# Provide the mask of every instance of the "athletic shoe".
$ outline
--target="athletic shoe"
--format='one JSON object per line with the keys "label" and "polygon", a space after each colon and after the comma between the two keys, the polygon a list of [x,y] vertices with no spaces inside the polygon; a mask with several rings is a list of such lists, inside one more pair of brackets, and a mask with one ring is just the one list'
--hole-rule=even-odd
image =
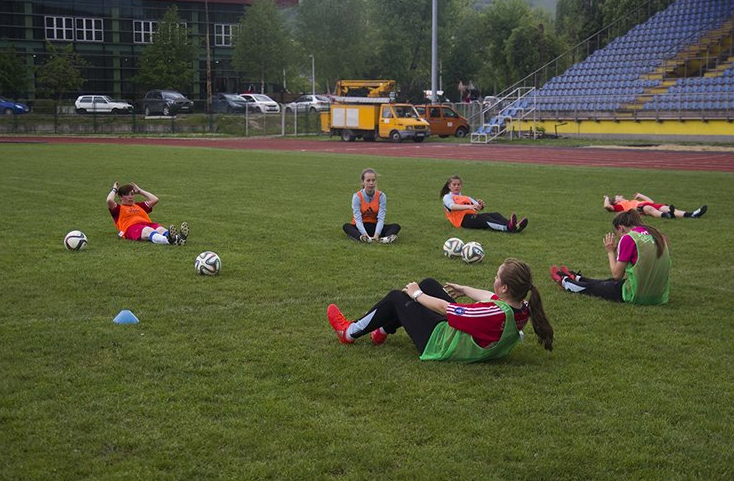
{"label": "athletic shoe", "polygon": [[366,234],[362,234],[359,240],[364,243],[371,243],[373,238]]}
{"label": "athletic shoe", "polygon": [[693,218],[698,218],[704,215],[707,211],[707,205],[704,205],[697,209],[691,214],[692,219]]}
{"label": "athletic shoe", "polygon": [[378,328],[370,333],[370,337],[373,344],[375,345],[379,345],[385,342],[388,336],[388,334],[382,332],[382,328]]}
{"label": "athletic shoe", "polygon": [[555,265],[550,266],[550,274],[552,279],[559,287],[559,288],[563,289],[562,284],[562,280],[566,277],[564,273]]}
{"label": "athletic shoe", "polygon": [[523,231],[527,226],[529,222],[527,218],[522,218],[518,223],[516,228],[515,233],[519,233]]}
{"label": "athletic shoe", "polygon": [[385,244],[390,244],[396,241],[397,237],[397,235],[393,234],[388,236],[387,236],[379,239],[379,242]]}
{"label": "athletic shoe", "polygon": [[184,245],[186,242],[190,231],[189,224],[186,222],[182,222],[181,225],[179,236],[179,241],[178,245]]}
{"label": "athletic shoe", "polygon": [[168,231],[167,235],[169,244],[173,245],[177,245],[178,243],[179,238],[178,231],[175,225],[170,225]]}
{"label": "athletic shoe", "polygon": [[345,318],[339,309],[335,304],[330,304],[327,309],[327,314],[328,320],[335,332],[339,341],[343,344],[350,344],[354,342],[354,340],[347,339],[346,332],[351,322]]}
{"label": "athletic shoe", "polygon": [[576,280],[581,277],[581,275],[580,271],[570,271],[565,265],[561,265],[560,269],[563,275],[567,276],[568,277],[572,280]]}
{"label": "athletic shoe", "polygon": [[517,217],[515,213],[512,213],[509,221],[507,225],[508,232],[515,232],[517,224]]}
{"label": "athletic shoe", "polygon": [[661,216],[663,218],[675,219],[675,217],[674,213],[676,209],[673,205],[669,205],[669,212],[665,213],[662,213]]}

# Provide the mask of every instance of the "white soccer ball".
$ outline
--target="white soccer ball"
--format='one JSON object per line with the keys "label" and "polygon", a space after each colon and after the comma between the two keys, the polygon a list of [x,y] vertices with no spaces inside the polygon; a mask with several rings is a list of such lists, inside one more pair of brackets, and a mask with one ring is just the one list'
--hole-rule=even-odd
{"label": "white soccer ball", "polygon": [[204,275],[213,276],[218,275],[221,269],[221,259],[217,254],[211,251],[204,251],[196,257],[194,265],[196,273],[200,275]]}
{"label": "white soccer ball", "polygon": [[462,250],[464,246],[464,242],[460,239],[455,237],[452,237],[445,241],[443,245],[443,253],[446,257],[450,258],[454,258],[462,256]]}
{"label": "white soccer ball", "polygon": [[72,251],[78,251],[83,249],[87,247],[88,241],[86,235],[82,232],[78,230],[74,230],[65,235],[64,241],[64,245],[67,250]]}
{"label": "white soccer ball", "polygon": [[470,264],[481,262],[484,258],[485,255],[484,250],[481,244],[477,242],[469,242],[464,245],[461,254],[462,260],[467,263]]}

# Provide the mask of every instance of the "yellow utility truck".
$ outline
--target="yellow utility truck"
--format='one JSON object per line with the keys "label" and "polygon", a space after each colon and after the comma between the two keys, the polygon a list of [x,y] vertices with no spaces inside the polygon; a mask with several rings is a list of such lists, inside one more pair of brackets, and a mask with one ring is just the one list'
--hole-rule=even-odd
{"label": "yellow utility truck", "polygon": [[334,98],[330,110],[321,114],[321,126],[323,132],[340,136],[343,141],[353,141],[360,138],[366,141],[373,141],[380,137],[397,142],[410,138],[415,142],[421,142],[430,135],[430,124],[419,116],[413,105],[405,103],[393,103],[394,97],[395,82],[391,80],[348,80],[337,82],[336,90],[337,94]]}

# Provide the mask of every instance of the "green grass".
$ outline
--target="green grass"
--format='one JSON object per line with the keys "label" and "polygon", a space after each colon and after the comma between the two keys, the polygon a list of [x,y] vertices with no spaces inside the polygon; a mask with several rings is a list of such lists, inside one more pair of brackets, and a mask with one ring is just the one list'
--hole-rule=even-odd
{"label": "green grass", "polygon": [[[0,479],[644,479],[731,479],[734,474],[732,281],[733,175],[722,173],[599,169],[316,154],[157,147],[38,145],[0,145],[0,199],[3,203],[0,283]],[[529,326],[525,341],[502,361],[472,365],[422,362],[402,331],[378,348],[365,341],[342,347],[324,319],[327,304],[336,301],[348,316],[360,315],[389,290],[426,276],[490,288],[497,265],[510,255],[530,263],[557,337],[553,353],[541,350]],[[602,239],[613,217],[601,208],[603,193],[638,191],[687,209],[706,201],[710,211],[702,220],[652,220],[671,240],[674,265],[670,304],[658,308],[620,305],[557,291],[546,272],[550,264],[563,262],[592,276],[608,273]],[[180,248],[117,240],[104,200],[113,181],[134,181],[162,198],[152,218],[163,223],[189,221],[193,228],[189,244]],[[362,167],[376,168],[380,187],[388,193],[388,220],[404,226],[398,244],[373,246],[349,242],[341,230]],[[521,236],[457,231],[444,219],[437,191],[454,172],[464,176],[466,193],[484,198],[490,209],[530,216],[530,227]],[[468,266],[441,256],[442,241],[454,235],[482,242],[488,254],[483,264]],[[193,258],[203,250],[215,250],[224,261],[221,277],[205,278],[194,275]],[[61,245],[65,232],[81,228],[91,240],[87,251],[69,254]],[[141,321],[136,326],[111,323],[121,309],[131,309]]]}

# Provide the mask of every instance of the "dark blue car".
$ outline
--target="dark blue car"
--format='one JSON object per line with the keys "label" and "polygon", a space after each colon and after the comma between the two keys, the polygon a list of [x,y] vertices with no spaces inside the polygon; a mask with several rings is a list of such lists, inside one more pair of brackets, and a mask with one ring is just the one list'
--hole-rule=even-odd
{"label": "dark blue car", "polygon": [[21,114],[28,113],[30,110],[27,105],[18,102],[14,102],[1,96],[0,97],[0,112],[6,115]]}

